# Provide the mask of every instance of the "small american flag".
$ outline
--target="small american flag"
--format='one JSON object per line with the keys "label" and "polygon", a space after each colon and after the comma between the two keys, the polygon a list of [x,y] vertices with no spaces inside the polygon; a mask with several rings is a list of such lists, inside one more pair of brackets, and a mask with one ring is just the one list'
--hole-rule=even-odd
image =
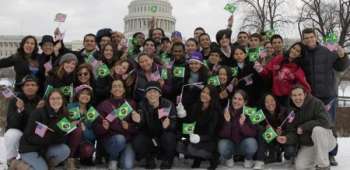
{"label": "small american flag", "polygon": [[116,119],[115,113],[112,111],[112,112],[108,114],[105,118],[107,121],[112,122]]}
{"label": "small american flag", "polygon": [[168,108],[162,108],[158,109],[158,118],[161,119],[161,118],[169,116],[170,110],[171,110],[171,106]]}
{"label": "small american flag", "polygon": [[243,78],[244,82],[245,80],[245,86],[247,86],[253,84],[252,74],[251,74]]}
{"label": "small american flag", "polygon": [[2,95],[6,98],[11,98],[13,95],[15,98],[15,95],[12,90],[7,87],[2,91]]}
{"label": "small american flag", "polygon": [[65,22],[67,15],[63,13],[57,13],[55,16],[55,22]]}
{"label": "small american flag", "polygon": [[293,111],[291,111],[288,116],[288,123],[292,123],[295,117],[295,112]]}
{"label": "small american flag", "polygon": [[161,77],[158,71],[154,72],[150,75],[150,80],[153,81],[157,81],[161,79]]}
{"label": "small american flag", "polygon": [[45,125],[39,122],[35,122],[37,123],[36,129],[35,127],[35,134],[36,134],[42,138],[44,137],[48,129],[49,128]]}

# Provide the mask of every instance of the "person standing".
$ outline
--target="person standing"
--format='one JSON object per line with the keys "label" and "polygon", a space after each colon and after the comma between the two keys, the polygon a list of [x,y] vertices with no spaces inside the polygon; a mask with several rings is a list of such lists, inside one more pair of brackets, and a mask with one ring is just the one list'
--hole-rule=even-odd
{"label": "person standing", "polygon": [[[310,84],[312,90],[312,94],[316,97],[320,99],[325,105],[329,105],[331,109],[327,110],[330,115],[332,124],[335,124],[336,118],[337,95],[338,89],[336,82],[336,78],[335,71],[344,71],[349,65],[349,60],[343,48],[339,46],[336,52],[332,52],[325,47],[321,46],[317,41],[316,34],[314,30],[310,28],[305,28],[302,33],[303,42],[306,47],[306,53],[301,63],[301,65],[304,70],[307,80]],[[337,148],[330,153],[330,159],[331,165],[335,166],[338,164],[334,158],[337,153]]]}

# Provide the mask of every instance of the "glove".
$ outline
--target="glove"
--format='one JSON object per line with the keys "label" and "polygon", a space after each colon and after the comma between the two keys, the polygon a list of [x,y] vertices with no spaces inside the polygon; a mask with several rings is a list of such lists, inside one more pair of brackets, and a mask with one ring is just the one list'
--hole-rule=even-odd
{"label": "glove", "polygon": [[197,134],[190,134],[190,142],[195,144],[200,142],[200,136]]}
{"label": "glove", "polygon": [[177,115],[179,118],[183,118],[186,117],[187,114],[185,109],[184,108],[183,104],[181,102],[177,105],[176,110],[177,108]]}

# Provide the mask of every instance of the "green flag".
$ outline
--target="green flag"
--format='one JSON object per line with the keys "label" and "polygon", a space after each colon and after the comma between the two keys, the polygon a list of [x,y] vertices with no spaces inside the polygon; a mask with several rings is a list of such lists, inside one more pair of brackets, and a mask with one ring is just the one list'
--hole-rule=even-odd
{"label": "green flag", "polygon": [[260,48],[255,48],[253,49],[249,49],[248,52],[249,61],[252,62],[254,62],[258,60],[259,58]]}
{"label": "green flag", "polygon": [[212,76],[208,79],[208,83],[209,85],[218,86],[220,85],[220,81],[218,76]]}
{"label": "green flag", "polygon": [[264,139],[265,139],[267,143],[269,143],[275,139],[278,135],[272,127],[268,127],[270,128],[267,128],[263,134],[262,134]]}
{"label": "green flag", "polygon": [[264,119],[265,121],[265,115],[261,109],[259,110],[253,114],[249,116],[250,120],[251,120],[252,124],[257,124],[263,121]]}
{"label": "green flag", "polygon": [[174,77],[184,78],[185,74],[185,68],[183,67],[174,67],[173,73]]}
{"label": "green flag", "polygon": [[133,110],[132,108],[126,100],[116,111],[116,116],[121,120],[123,120],[126,116],[127,118],[128,114],[132,112]]}
{"label": "green flag", "polygon": [[275,30],[268,30],[267,32],[266,30],[266,35],[268,39],[271,39],[272,36],[275,35]]}
{"label": "green flag", "polygon": [[243,109],[243,113],[248,116],[250,116],[254,114],[256,114],[254,113],[258,110],[257,109],[252,107],[244,106]]}
{"label": "green flag", "polygon": [[102,78],[107,76],[110,75],[110,71],[107,65],[105,64],[101,65],[101,66],[97,68],[97,75]]}
{"label": "green flag", "polygon": [[58,128],[65,132],[67,133],[65,134],[68,134],[77,128],[76,125],[73,124],[65,117],[63,118],[58,122],[57,122],[56,126],[57,124]]}
{"label": "green flag", "polygon": [[90,122],[90,123],[94,121],[95,119],[96,121],[96,119],[99,115],[99,114],[96,109],[92,106],[91,106],[87,112],[86,115],[86,121]]}
{"label": "green flag", "polygon": [[62,92],[64,96],[72,96],[73,90],[72,86],[68,85],[70,86],[63,86],[59,88],[61,92]]}
{"label": "green flag", "polygon": [[183,123],[182,126],[182,133],[185,134],[190,134],[194,133],[196,122],[192,122],[194,123]]}
{"label": "green flag", "polygon": [[163,80],[167,80],[168,79],[168,75],[167,70],[166,68],[163,68],[161,72],[161,77]]}
{"label": "green flag", "polygon": [[238,67],[231,67],[232,77],[236,77],[238,74]]}
{"label": "green flag", "polygon": [[224,10],[225,10],[231,13],[232,15],[234,13],[237,8],[234,3],[227,3],[224,8]]}
{"label": "green flag", "polygon": [[325,43],[337,43],[338,42],[338,38],[336,34],[337,33],[329,32],[331,33],[327,33],[327,34],[323,39]]}
{"label": "green flag", "polygon": [[72,106],[71,108],[70,106],[68,110],[69,114],[69,118],[72,120],[79,120],[80,118],[80,110],[79,106]]}
{"label": "green flag", "polygon": [[208,68],[209,68],[208,63],[208,61],[206,60],[204,60],[203,63],[204,66]]}
{"label": "green flag", "polygon": [[49,93],[54,89],[53,86],[49,85],[48,85],[45,91],[43,98],[46,99],[47,98]]}

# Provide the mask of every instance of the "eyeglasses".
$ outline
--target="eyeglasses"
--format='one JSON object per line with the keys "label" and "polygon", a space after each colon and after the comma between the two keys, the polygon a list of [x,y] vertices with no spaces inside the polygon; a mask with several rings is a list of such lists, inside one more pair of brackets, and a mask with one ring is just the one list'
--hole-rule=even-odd
{"label": "eyeglasses", "polygon": [[79,73],[78,76],[88,76],[90,74],[87,72],[81,72],[83,73]]}

